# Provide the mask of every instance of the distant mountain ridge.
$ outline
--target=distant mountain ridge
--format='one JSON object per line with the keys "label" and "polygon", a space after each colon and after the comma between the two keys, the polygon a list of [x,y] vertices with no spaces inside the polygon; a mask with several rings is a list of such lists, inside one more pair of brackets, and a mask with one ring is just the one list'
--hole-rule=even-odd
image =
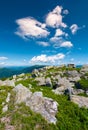
{"label": "distant mountain ridge", "polygon": [[38,69],[44,67],[44,65],[37,65],[33,66],[28,66],[30,67],[26,66],[20,67],[21,66],[17,67],[17,66],[12,67],[8,67],[0,68],[0,78],[6,78],[10,77],[14,75],[17,75],[23,73],[31,73],[34,69]]}

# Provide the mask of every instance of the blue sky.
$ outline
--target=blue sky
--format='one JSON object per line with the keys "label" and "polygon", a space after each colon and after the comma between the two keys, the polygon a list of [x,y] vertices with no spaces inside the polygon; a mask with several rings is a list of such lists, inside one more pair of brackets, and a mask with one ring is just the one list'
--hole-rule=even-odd
{"label": "blue sky", "polygon": [[88,64],[88,1],[86,0],[36,0],[18,0],[1,0],[0,3],[0,66],[15,65],[19,65],[17,66],[24,65],[29,65],[42,64],[55,65],[71,63],[80,64]]}

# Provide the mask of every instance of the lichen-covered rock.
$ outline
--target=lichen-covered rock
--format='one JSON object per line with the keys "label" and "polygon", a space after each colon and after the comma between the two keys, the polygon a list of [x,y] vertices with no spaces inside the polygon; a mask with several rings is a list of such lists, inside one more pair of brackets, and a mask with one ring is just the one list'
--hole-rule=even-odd
{"label": "lichen-covered rock", "polygon": [[56,94],[60,94],[58,95],[64,94],[64,92],[66,88],[64,86],[60,86],[62,87],[59,87],[54,90],[51,90]]}
{"label": "lichen-covered rock", "polygon": [[10,80],[8,79],[4,81],[0,80],[0,86],[10,86],[14,87],[15,85],[14,80]]}
{"label": "lichen-covered rock", "polygon": [[52,87],[52,83],[50,78],[48,76],[45,80],[46,86],[51,87]]}
{"label": "lichen-covered rock", "polygon": [[11,100],[10,99],[11,94],[9,92],[6,99],[6,103],[7,103]]}
{"label": "lichen-covered rock", "polygon": [[75,76],[77,77],[69,77],[68,80],[72,82],[76,82],[80,80],[81,79],[80,76]]}
{"label": "lichen-covered rock", "polygon": [[69,87],[73,87],[74,85],[74,83],[72,83],[65,77],[61,78],[59,78],[58,83],[59,85],[63,86],[67,89]]}
{"label": "lichen-covered rock", "polygon": [[3,106],[2,110],[3,112],[3,113],[8,111],[8,105],[6,104],[7,105]]}
{"label": "lichen-covered rock", "polygon": [[79,73],[75,70],[71,71],[66,71],[66,74],[70,77],[75,77],[79,76]]}
{"label": "lichen-covered rock", "polygon": [[21,73],[23,74],[20,74],[17,76],[21,77],[25,76],[25,73]]}
{"label": "lichen-covered rock", "polygon": [[34,81],[37,81],[39,86],[42,86],[46,84],[45,81],[45,77],[38,77],[34,79],[36,80]]}
{"label": "lichen-covered rock", "polygon": [[79,96],[75,95],[72,95],[71,97],[71,101],[77,104],[78,104],[79,107],[84,107],[88,108],[88,97]]}
{"label": "lichen-covered rock", "polygon": [[26,88],[26,87],[21,84],[19,84],[12,90],[16,92],[16,100],[15,98],[16,102],[17,103],[26,102],[27,98],[30,98],[32,94],[33,93]]}
{"label": "lichen-covered rock", "polygon": [[84,93],[84,90],[80,89],[74,89],[73,87],[72,92],[72,94],[75,95],[77,95],[81,93]]}
{"label": "lichen-covered rock", "polygon": [[16,102],[16,103],[20,103],[24,102],[26,105],[30,107],[30,109],[37,113],[40,113],[49,123],[53,123],[55,124],[57,120],[55,116],[58,110],[58,103],[52,99],[51,98],[43,97],[43,96],[42,92],[38,92],[32,93],[31,91],[21,84],[18,85],[13,89],[16,93],[16,98],[15,96]]}

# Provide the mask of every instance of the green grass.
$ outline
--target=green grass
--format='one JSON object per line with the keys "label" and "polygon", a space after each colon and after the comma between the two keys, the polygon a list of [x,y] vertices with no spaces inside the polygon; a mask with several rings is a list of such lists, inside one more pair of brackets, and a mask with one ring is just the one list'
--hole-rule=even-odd
{"label": "green grass", "polygon": [[[53,127],[49,127],[50,130],[88,130],[88,109],[83,108],[79,108],[76,104],[73,103],[68,100],[68,96],[62,95],[56,95],[53,93],[51,88],[43,86],[41,87],[42,86],[37,86],[36,83],[32,83],[33,81],[31,80],[32,87],[31,91],[34,92],[38,91],[42,91],[44,96],[51,98],[58,102],[59,106],[58,107],[58,112],[56,116],[57,118],[57,122],[55,127],[53,124]],[[27,79],[27,82],[25,80],[25,83],[26,87],[28,82],[29,85],[30,81],[30,80],[28,81]],[[43,128],[43,130],[48,130],[48,128],[46,129],[47,128]],[[24,81],[22,81],[20,82],[24,84]],[[56,128],[53,128],[54,127]]]}
{"label": "green grass", "polygon": [[79,83],[77,83],[80,88],[84,90],[88,90],[88,80],[84,78],[83,79],[82,77],[80,81],[77,82]]}

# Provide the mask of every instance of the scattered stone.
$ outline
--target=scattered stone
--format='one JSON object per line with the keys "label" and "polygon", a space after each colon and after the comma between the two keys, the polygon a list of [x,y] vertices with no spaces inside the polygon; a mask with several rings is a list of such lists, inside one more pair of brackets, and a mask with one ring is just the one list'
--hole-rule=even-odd
{"label": "scattered stone", "polygon": [[86,95],[88,95],[88,89],[86,92]]}
{"label": "scattered stone", "polygon": [[6,99],[6,103],[7,103],[11,100],[10,99],[11,94],[9,92]]}
{"label": "scattered stone", "polygon": [[15,130],[14,126],[10,125],[11,120],[10,119],[9,117],[5,117],[1,118],[1,123],[4,123],[5,125],[5,130]]}
{"label": "scattered stone", "polygon": [[84,93],[84,90],[80,89],[74,89],[73,87],[72,92],[72,94],[75,95],[77,95],[81,93]]}
{"label": "scattered stone", "polygon": [[35,78],[35,81],[38,81],[38,85],[40,86],[44,86],[43,85],[45,86],[46,82],[45,84],[45,77],[39,77]]}
{"label": "scattered stone", "polygon": [[18,78],[17,81],[19,81],[23,80],[23,78]]}
{"label": "scattered stone", "polygon": [[48,76],[45,80],[46,86],[51,87],[52,87],[52,83],[50,78]]}
{"label": "scattered stone", "polygon": [[7,112],[8,110],[8,105],[6,104],[2,109],[3,113]]}
{"label": "scattered stone", "polygon": [[1,81],[0,79],[0,86],[10,86],[15,87],[15,85],[14,80],[10,80],[8,79],[4,81]]}
{"label": "scattered stone", "polygon": [[71,101],[77,104],[78,104],[79,107],[84,107],[88,108],[88,97],[79,96],[75,95],[72,95],[71,97]]}
{"label": "scattered stone", "polygon": [[13,79],[16,79],[16,75],[13,75]]}
{"label": "scattered stone", "polygon": [[23,73],[19,75],[18,76],[18,77],[22,77],[26,75]]}

